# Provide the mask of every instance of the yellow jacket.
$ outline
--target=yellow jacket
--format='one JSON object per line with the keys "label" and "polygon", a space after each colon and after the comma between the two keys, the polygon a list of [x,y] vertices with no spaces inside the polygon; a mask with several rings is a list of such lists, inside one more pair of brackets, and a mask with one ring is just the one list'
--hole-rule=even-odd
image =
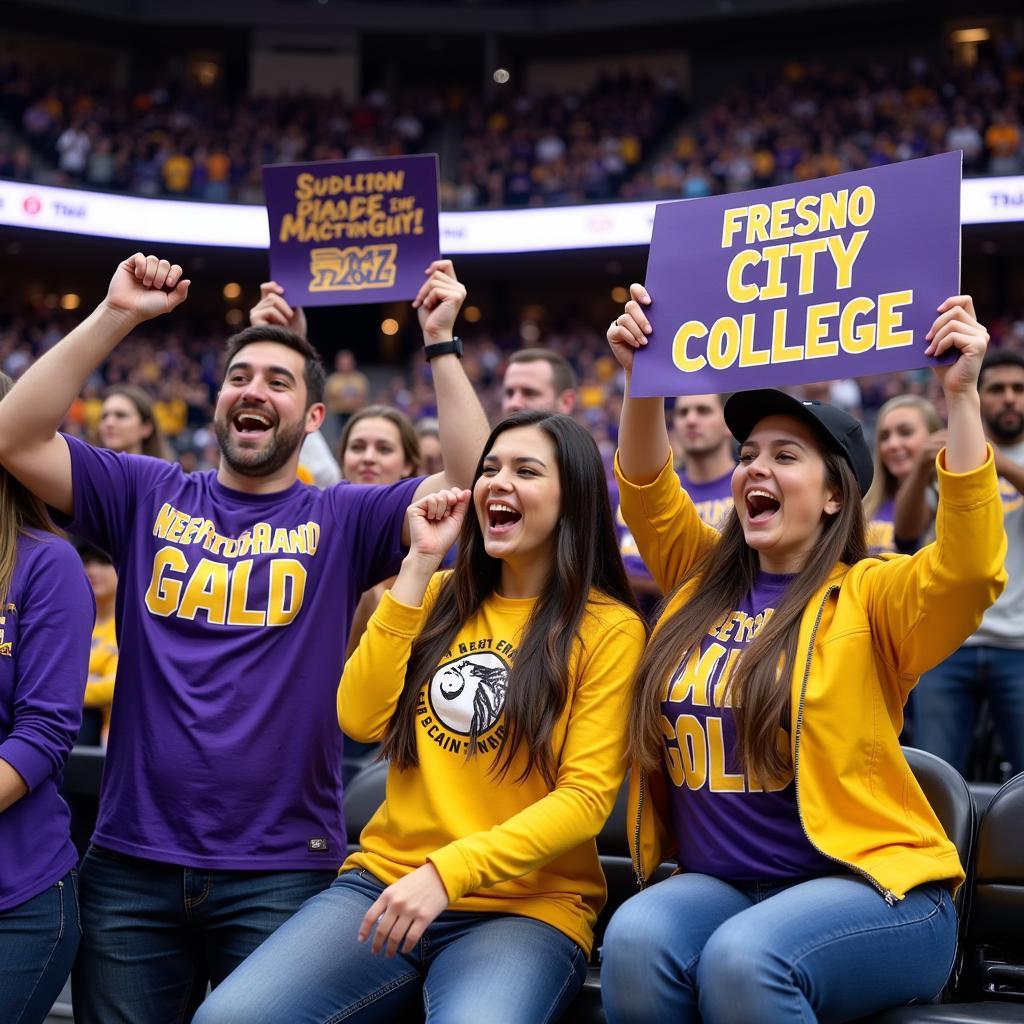
{"label": "yellow jacket", "polygon": [[[630,609],[594,591],[587,605],[570,665],[570,695],[552,731],[556,777],[553,789],[536,770],[520,781],[527,755],[521,747],[504,777],[493,771],[505,722],[503,713],[507,676],[536,602],[491,595],[459,630],[451,648],[421,688],[415,733],[419,766],[405,771],[389,767],[385,801],[362,831],[360,851],[349,856],[342,869],[364,868],[388,886],[430,860],[443,881],[454,911],[518,914],[545,922],[572,938],[589,956],[593,925],[607,895],[594,838],[611,812],[626,768],[625,733],[631,680],[647,638],[641,618]],[[383,738],[403,688],[411,647],[447,573],[435,574],[420,608],[400,604],[387,590],[346,666],[338,692],[339,723],[353,739],[373,743]],[[480,750],[467,758],[467,737],[475,722]]]}
{"label": "yellow jacket", "polygon": [[[996,472],[990,450],[986,464],[971,472],[954,475],[943,468],[944,452],[937,459],[940,500],[934,542],[911,556],[889,555],[838,565],[804,611],[791,685],[790,739],[799,817],[810,842],[824,855],[870,880],[891,903],[922,882],[945,881],[955,888],[965,879],[959,859],[906,762],[899,743],[904,703],[920,675],[958,649],[1005,586],[1005,533]],[[647,565],[664,592],[670,594],[719,536],[700,521],[688,496],[680,489],[670,459],[657,479],[645,487],[630,484],[616,464],[622,510]],[[634,766],[629,796],[630,847],[639,884],[674,851],[663,777],[652,778]],[[670,601],[662,618],[673,614],[700,582],[689,582]]]}

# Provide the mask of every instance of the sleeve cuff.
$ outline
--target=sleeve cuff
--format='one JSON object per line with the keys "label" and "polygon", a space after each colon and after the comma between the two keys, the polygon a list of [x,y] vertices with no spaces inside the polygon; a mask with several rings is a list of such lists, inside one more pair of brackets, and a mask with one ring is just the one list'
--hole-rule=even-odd
{"label": "sleeve cuff", "polygon": [[449,843],[428,856],[427,860],[433,864],[443,882],[451,903],[456,902],[474,887],[471,882],[470,871],[463,855],[454,843]]}
{"label": "sleeve cuff", "polygon": [[52,775],[52,760],[33,745],[17,737],[10,737],[0,745],[0,757],[8,763],[22,777],[30,792]]}
{"label": "sleeve cuff", "polygon": [[403,637],[414,636],[418,633],[423,623],[426,612],[426,605],[414,606],[407,605],[394,598],[390,590],[386,590],[372,617],[381,628]]}
{"label": "sleeve cuff", "polygon": [[987,456],[986,461],[976,468],[963,473],[953,473],[945,468],[945,447],[941,450],[936,458],[937,475],[941,500],[949,505],[966,508],[974,507],[998,497],[999,491],[998,477],[995,471],[994,454],[991,445],[986,444]]}

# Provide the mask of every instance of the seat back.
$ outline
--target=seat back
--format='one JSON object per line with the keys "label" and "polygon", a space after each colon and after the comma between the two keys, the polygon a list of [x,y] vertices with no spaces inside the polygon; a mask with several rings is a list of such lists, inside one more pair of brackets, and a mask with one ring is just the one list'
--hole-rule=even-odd
{"label": "seat back", "polygon": [[[903,752],[913,773],[948,837],[955,847],[962,865],[969,870],[974,849],[977,818],[974,801],[967,783],[957,770],[934,754],[913,747],[904,747]],[[956,896],[957,912],[962,912],[968,888],[963,885]]]}
{"label": "seat back", "polygon": [[991,800],[980,823],[974,866],[974,882],[966,938],[971,947],[968,957],[965,982],[972,994],[980,997],[1024,1001],[1024,774],[1020,774],[1003,785]]}
{"label": "seat back", "polygon": [[388,769],[388,762],[376,762],[365,767],[350,781],[345,790],[343,806],[349,852],[358,847],[361,833],[363,829],[384,801],[386,793],[386,784]]}

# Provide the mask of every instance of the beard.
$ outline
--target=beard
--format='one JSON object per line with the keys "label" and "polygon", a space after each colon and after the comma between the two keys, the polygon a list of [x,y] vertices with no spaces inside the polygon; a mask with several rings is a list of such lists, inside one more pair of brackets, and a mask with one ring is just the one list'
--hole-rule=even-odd
{"label": "beard", "polygon": [[992,439],[1002,444],[1008,444],[1016,442],[1024,431],[1024,414],[1009,409],[992,417],[986,417],[985,422],[986,427]]}
{"label": "beard", "polygon": [[232,470],[240,475],[258,477],[271,475],[285,465],[302,443],[305,436],[304,423],[300,422],[290,427],[279,425],[273,429],[270,439],[263,448],[256,450],[241,448],[235,442],[230,430],[230,420],[215,420],[215,429],[223,459]]}

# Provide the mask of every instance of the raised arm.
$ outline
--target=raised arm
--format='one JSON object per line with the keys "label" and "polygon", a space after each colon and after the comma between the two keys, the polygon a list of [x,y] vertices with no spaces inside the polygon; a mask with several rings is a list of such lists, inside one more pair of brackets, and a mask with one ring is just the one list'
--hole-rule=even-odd
{"label": "raised arm", "polygon": [[407,528],[411,534],[410,549],[390,590],[385,593],[354,650],[347,659],[337,694],[337,708],[340,727],[353,739],[363,742],[377,742],[383,737],[405,686],[406,669],[413,642],[425,618],[424,599],[429,585],[445,554],[457,537],[469,505],[470,492],[448,490],[425,496],[412,504],[407,511]]}
{"label": "raised arm", "polygon": [[996,474],[982,426],[977,380],[989,337],[984,327],[976,321],[971,297],[961,296],[944,301],[929,336],[928,355],[940,355],[953,348],[959,356],[952,365],[935,368],[944,388],[948,415],[947,445],[938,458],[939,502],[936,523],[936,540],[907,559],[888,561],[864,574],[875,646],[898,670],[905,688],[914,685],[916,678],[955,650],[977,627],[985,610],[993,603],[1005,585],[1006,540]]}
{"label": "raised arm", "polygon": [[616,358],[625,371],[626,385],[620,420],[618,457],[621,471],[630,482],[640,485],[652,483],[662,470],[671,450],[665,418],[663,398],[635,398],[630,394],[634,351],[646,345],[651,326],[642,308],[652,301],[642,284],[634,283],[630,288],[631,299],[626,303],[625,310],[610,326],[607,332],[607,339]]}
{"label": "raised arm", "polygon": [[[489,432],[486,416],[458,357],[454,354],[444,354],[431,359],[431,366],[438,410],[439,431],[445,469],[441,473],[424,479],[416,493],[417,498],[447,488],[463,489],[472,485],[472,477]],[[440,260],[427,267],[427,278],[413,302],[413,308],[417,309],[426,345],[453,339],[456,317],[466,296],[466,288],[458,281],[451,260]]]}
{"label": "raised arm", "polygon": [[47,504],[70,516],[73,509],[71,463],[67,444],[57,432],[68,410],[90,375],[125,336],[139,324],[173,309],[186,298],[190,282],[182,277],[181,267],[138,252],[117,267],[105,298],[83,323],[31,366],[0,405],[0,463]]}

